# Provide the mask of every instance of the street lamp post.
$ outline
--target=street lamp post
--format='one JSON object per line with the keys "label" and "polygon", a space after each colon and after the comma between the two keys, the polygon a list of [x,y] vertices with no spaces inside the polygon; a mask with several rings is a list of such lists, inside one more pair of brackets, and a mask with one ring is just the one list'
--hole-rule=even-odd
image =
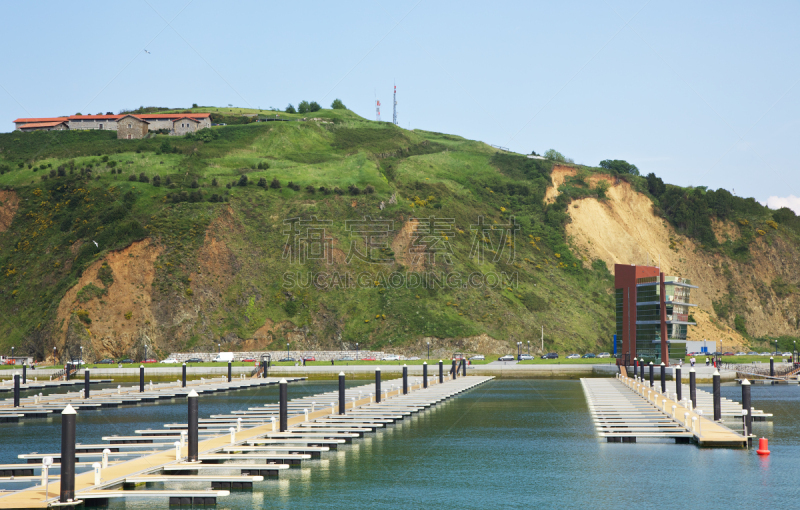
{"label": "street lamp post", "polygon": [[521,346],[521,342],[518,341],[517,343],[518,351],[518,356],[517,358],[519,361],[521,353],[520,350]]}
{"label": "street lamp post", "polygon": [[775,343],[775,356],[779,355],[778,354],[778,341],[776,338]]}
{"label": "street lamp post", "polygon": [[11,349],[11,355],[12,361],[15,365],[14,355],[14,352],[15,348],[13,345]]}
{"label": "street lamp post", "polygon": [[218,354],[221,353],[221,343],[218,343]]}
{"label": "street lamp post", "polygon": [[359,344],[357,341],[356,345],[357,355],[356,359],[358,360],[359,358]]}
{"label": "street lamp post", "polygon": [[53,348],[53,360],[54,366],[56,363],[56,351],[57,349],[55,345]]}
{"label": "street lamp post", "polygon": [[80,371],[83,360],[83,348],[84,347],[80,346],[80,357],[78,365],[78,371],[79,369]]}
{"label": "street lamp post", "polygon": [[430,359],[430,342],[427,342],[427,353],[428,351],[427,358],[425,359]]}
{"label": "street lamp post", "polygon": [[528,347],[528,355],[530,355],[530,341],[527,341]]}
{"label": "street lamp post", "polygon": [[289,342],[287,342],[287,360],[290,356],[289,347],[290,346]]}
{"label": "street lamp post", "polygon": [[796,345],[796,341],[793,341],[793,350],[792,354],[793,354],[792,358],[792,362],[795,363],[797,362],[796,354],[797,350]]}

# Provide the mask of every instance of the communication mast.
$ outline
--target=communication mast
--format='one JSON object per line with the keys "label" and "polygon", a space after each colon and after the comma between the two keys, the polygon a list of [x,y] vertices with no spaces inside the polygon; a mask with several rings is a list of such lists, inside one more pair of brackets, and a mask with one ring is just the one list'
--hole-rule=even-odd
{"label": "communication mast", "polygon": [[378,100],[376,100],[376,119],[377,121],[381,121],[380,114],[380,101]]}
{"label": "communication mast", "polygon": [[393,124],[397,125],[398,124],[397,117],[397,112],[396,105],[397,107],[396,94],[396,85],[394,85],[393,104]]}

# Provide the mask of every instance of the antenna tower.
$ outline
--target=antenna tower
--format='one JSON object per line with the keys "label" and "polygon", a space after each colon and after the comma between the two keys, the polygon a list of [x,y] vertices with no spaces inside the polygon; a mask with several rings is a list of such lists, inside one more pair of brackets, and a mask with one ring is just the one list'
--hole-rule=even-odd
{"label": "antenna tower", "polygon": [[397,107],[396,94],[396,85],[394,85],[393,104],[393,124],[397,125],[398,124],[397,117],[397,110],[396,105]]}
{"label": "antenna tower", "polygon": [[380,101],[378,100],[376,100],[376,120],[379,121],[381,120],[380,115]]}

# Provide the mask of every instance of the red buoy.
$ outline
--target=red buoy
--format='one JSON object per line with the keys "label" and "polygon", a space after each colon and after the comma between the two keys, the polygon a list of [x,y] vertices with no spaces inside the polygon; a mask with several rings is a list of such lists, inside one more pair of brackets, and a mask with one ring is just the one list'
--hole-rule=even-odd
{"label": "red buoy", "polygon": [[757,451],[757,454],[762,455],[767,455],[771,454],[768,448],[768,439],[763,437],[759,439],[759,447]]}

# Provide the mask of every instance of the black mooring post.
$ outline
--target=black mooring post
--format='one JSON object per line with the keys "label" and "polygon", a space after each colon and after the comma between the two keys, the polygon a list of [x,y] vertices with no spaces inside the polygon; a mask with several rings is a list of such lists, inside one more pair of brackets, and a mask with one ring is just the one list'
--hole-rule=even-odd
{"label": "black mooring post", "polygon": [[677,401],[682,401],[682,384],[681,367],[677,366],[675,369],[676,392],[677,394]]}
{"label": "black mooring post", "polygon": [[720,383],[720,373],[716,369],[712,377],[713,385],[713,416],[714,421],[721,421],[721,406]]}
{"label": "black mooring post", "polygon": [[462,359],[462,366],[463,370],[462,371],[462,375],[465,376],[467,375],[467,361],[466,359]]}
{"label": "black mooring post", "polygon": [[748,440],[748,446],[750,446],[752,440],[748,437],[752,434],[752,407],[751,400],[750,383],[747,379],[743,379],[741,384],[742,386],[742,409],[748,412],[743,416],[744,426]]}
{"label": "black mooring post", "polygon": [[427,388],[428,386],[428,367],[427,362],[423,362],[423,388]]}
{"label": "black mooring post", "polygon": [[638,363],[638,359],[634,358],[634,368],[633,372],[634,378],[636,377],[638,370],[639,365]]}
{"label": "black mooring post", "polygon": [[405,364],[403,367],[402,375],[403,373],[403,393],[404,395],[408,394],[408,368]]}
{"label": "black mooring post", "polygon": [[25,364],[23,364],[22,371],[22,384],[26,384],[27,382],[27,365]]}
{"label": "black mooring post", "polygon": [[661,393],[664,394],[666,393],[666,367],[664,363],[662,362],[660,366],[661,388]]}
{"label": "black mooring post", "polygon": [[281,379],[279,386],[279,422],[280,432],[284,432],[288,430],[288,384],[285,379]]}
{"label": "black mooring post", "polygon": [[76,434],[76,413],[71,405],[67,405],[61,415],[61,446],[60,457],[61,461],[60,470],[60,496],[59,501],[63,503],[70,502],[75,499],[75,456]]}
{"label": "black mooring post", "polygon": [[775,376],[774,364],[774,360],[773,357],[770,357],[770,376],[773,377]]}
{"label": "black mooring post", "polygon": [[228,364],[227,379],[228,383],[232,381],[232,364],[229,360]]}
{"label": "black mooring post", "polygon": [[188,456],[187,460],[190,462],[198,462],[198,429],[199,407],[199,396],[195,390],[191,390],[188,396]]}
{"label": "black mooring post", "polygon": [[451,363],[451,368],[450,372],[452,376],[452,378],[454,381],[457,377],[456,361],[453,359]]}
{"label": "black mooring post", "polygon": [[649,379],[650,387],[653,388],[654,386],[654,367],[652,362],[650,362],[649,365]]}
{"label": "black mooring post", "polygon": [[87,368],[84,373],[84,398],[89,400],[90,396],[90,372]]}
{"label": "black mooring post", "polygon": [[691,367],[689,375],[690,393],[689,397],[692,403],[692,410],[696,409],[696,373],[693,367],[692,369]]}
{"label": "black mooring post", "polygon": [[140,392],[144,392],[145,390],[145,383],[144,370],[145,370],[143,365],[140,365],[140,380],[139,382]]}
{"label": "black mooring post", "polygon": [[342,372],[340,372],[339,377],[339,414],[344,416],[345,412],[345,374]]}
{"label": "black mooring post", "polygon": [[187,368],[186,363],[183,363],[182,366],[182,387],[185,388],[186,386],[186,380]]}
{"label": "black mooring post", "polygon": [[443,361],[441,360],[439,360],[439,383],[443,383]]}
{"label": "black mooring post", "polygon": [[381,403],[381,370],[378,366],[375,371],[375,387],[376,403]]}
{"label": "black mooring post", "polygon": [[13,407],[20,407],[20,377],[17,373],[13,377],[14,384],[13,393]]}
{"label": "black mooring post", "polygon": [[644,383],[644,366],[643,359],[640,359],[639,368],[640,366],[640,382]]}

